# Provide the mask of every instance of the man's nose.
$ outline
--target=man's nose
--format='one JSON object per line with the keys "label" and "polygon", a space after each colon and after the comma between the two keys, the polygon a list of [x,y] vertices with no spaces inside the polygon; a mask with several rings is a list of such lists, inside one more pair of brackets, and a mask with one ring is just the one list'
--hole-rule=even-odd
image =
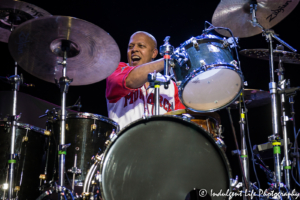
{"label": "man's nose", "polygon": [[134,52],[138,51],[138,50],[137,46],[134,46],[131,51]]}

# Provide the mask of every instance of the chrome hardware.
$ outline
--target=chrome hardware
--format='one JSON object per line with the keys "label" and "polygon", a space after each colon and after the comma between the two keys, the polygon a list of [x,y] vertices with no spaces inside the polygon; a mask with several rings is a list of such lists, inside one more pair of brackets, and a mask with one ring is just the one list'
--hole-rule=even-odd
{"label": "chrome hardware", "polygon": [[49,136],[51,135],[51,132],[49,130],[45,130],[44,133],[44,135]]}
{"label": "chrome hardware", "polygon": [[91,127],[91,131],[96,130],[97,126],[96,124],[92,124]]}
{"label": "chrome hardware", "polygon": [[199,46],[197,41],[196,38],[193,37],[191,40],[191,42],[192,42],[195,49],[198,50],[199,50]]}
{"label": "chrome hardware", "polygon": [[229,63],[231,64],[237,66],[237,62],[238,61],[234,60]]}
{"label": "chrome hardware", "polygon": [[204,60],[200,60],[200,63],[201,67],[206,65],[206,62]]}

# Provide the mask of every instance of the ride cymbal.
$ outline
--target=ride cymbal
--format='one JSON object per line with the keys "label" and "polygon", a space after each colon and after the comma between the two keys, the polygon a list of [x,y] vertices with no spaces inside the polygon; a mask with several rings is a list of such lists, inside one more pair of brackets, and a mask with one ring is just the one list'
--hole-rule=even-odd
{"label": "ride cymbal", "polygon": [[27,3],[25,2],[13,0],[1,0],[0,5],[0,41],[3,42],[7,43],[10,35],[11,33],[11,27],[13,22],[13,28],[15,28],[26,21],[36,18],[46,16],[51,16],[51,14],[44,10],[32,4]]}
{"label": "ride cymbal", "polygon": [[86,85],[101,81],[113,73],[117,67],[120,60],[120,52],[118,46],[112,37],[105,31],[99,27],[93,24],[83,20],[66,16],[50,16],[35,19],[28,21],[22,24],[16,29],[12,33],[9,39],[9,49],[12,56],[22,68],[31,74],[46,81],[54,83],[54,78],[59,79],[62,75],[62,66],[58,63],[63,60],[63,52],[61,46],[63,41],[70,41],[70,49],[67,54],[67,76],[73,80],[72,85]]}
{"label": "ride cymbal", "polygon": [[[252,108],[262,106],[271,103],[271,96],[269,92],[267,91],[260,90],[254,89],[244,89],[243,94],[244,92],[244,97],[245,103],[247,108]],[[233,109],[239,109],[239,98],[234,102],[230,105],[229,106]]]}
{"label": "ride cymbal", "polygon": [[[300,54],[295,53],[282,50],[273,50],[273,58],[275,62],[279,62],[280,58],[283,63],[296,64],[300,64]],[[269,60],[269,50],[267,49],[244,49],[239,52],[241,55],[253,58],[264,60]]]}
{"label": "ride cymbal", "polygon": [[[249,20],[252,20],[252,15],[250,12],[250,2],[254,0],[221,0],[214,13],[212,20],[212,24],[217,27],[226,27],[232,30],[234,36],[242,38],[256,35],[262,32],[261,28],[257,27],[253,27]],[[292,12],[299,2],[299,0],[257,0],[257,6],[256,17],[258,21],[265,29],[269,29],[274,26],[287,16]],[[217,32],[228,37],[232,36],[226,31],[221,30],[217,30]]]}

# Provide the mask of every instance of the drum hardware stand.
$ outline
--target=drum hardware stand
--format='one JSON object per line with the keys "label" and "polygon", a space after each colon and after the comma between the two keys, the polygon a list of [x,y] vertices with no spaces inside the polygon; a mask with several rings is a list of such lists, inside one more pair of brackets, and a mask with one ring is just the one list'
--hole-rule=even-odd
{"label": "drum hardware stand", "polygon": [[75,154],[74,159],[74,166],[70,169],[68,169],[68,173],[69,172],[73,174],[72,187],[72,191],[74,194],[75,179],[75,175],[77,174],[81,174],[81,169],[77,168],[77,154]]}
{"label": "drum hardware stand", "polygon": [[[247,189],[249,192],[249,186],[248,188],[250,182],[249,167],[249,163],[247,146],[246,139],[245,126],[247,126],[245,118],[245,114],[247,111],[247,110],[244,106],[244,101],[243,92],[242,92],[239,98],[239,105],[240,119],[239,124],[240,122],[241,143],[241,151],[239,156],[241,157],[243,168],[244,169],[243,172],[244,173],[243,180],[244,183],[243,188],[244,192]],[[243,199],[245,200],[248,198],[244,195],[243,194]]]}
{"label": "drum hardware stand", "polygon": [[89,192],[90,185],[92,181],[93,175],[94,175],[97,168],[101,162],[103,158],[103,154],[99,155],[96,155],[94,159],[95,161],[91,167],[88,171],[88,172],[85,179],[83,189],[83,194],[82,192],[83,198],[85,200],[87,200],[90,195],[92,196],[93,194]]}
{"label": "drum hardware stand", "polygon": [[8,191],[8,199],[11,200],[13,197],[14,174],[14,166],[16,162],[15,155],[15,140],[16,132],[17,120],[20,118],[16,115],[17,109],[17,93],[19,90],[20,84],[24,83],[23,82],[23,79],[22,74],[20,77],[17,73],[17,64],[15,61],[15,75],[9,77],[9,82],[11,83],[13,91],[14,91],[13,96],[13,103],[12,116],[10,117],[11,121],[11,136],[10,153],[8,162],[9,164],[9,173],[8,180],[9,178]]}
{"label": "drum hardware stand", "polygon": [[[63,68],[62,71],[62,76],[59,80],[59,82],[55,79],[56,84],[58,85],[62,93],[61,106],[62,113],[61,114],[61,131],[59,144],[58,148],[59,160],[59,189],[63,187],[64,186],[64,182],[65,176],[64,178],[65,167],[65,163],[66,149],[69,145],[65,145],[65,138],[66,118],[66,94],[68,90],[70,84],[73,80],[68,78],[66,75],[66,71],[67,71],[66,67],[67,63],[67,52],[69,51],[70,47],[70,41],[66,40],[62,40],[61,48],[64,53],[63,59],[64,60],[58,64],[61,64]],[[64,199],[60,192],[60,199]]]}
{"label": "drum hardware stand", "polygon": [[154,88],[154,103],[155,111],[154,115],[159,115],[160,113],[159,114],[160,100],[159,102],[160,94],[160,85],[164,82],[157,81],[157,76],[156,69],[153,73],[149,73],[148,76],[148,82],[150,83],[149,87]]}
{"label": "drum hardware stand", "polygon": [[164,60],[164,77],[168,80],[165,84],[164,82],[164,88],[167,89],[168,89],[168,85],[170,84],[169,69],[169,62],[174,51],[174,47],[169,44],[169,42],[170,36],[166,36],[166,38],[164,40],[164,45],[160,46],[160,55],[163,56]]}
{"label": "drum hardware stand", "polygon": [[[269,44],[269,54],[270,80],[269,87],[271,96],[272,112],[272,123],[273,135],[268,138],[273,140],[274,156],[274,166],[276,177],[276,183],[278,186],[281,182],[280,165],[280,147],[281,143],[277,141],[281,138],[279,136],[278,124],[278,120],[277,99],[277,85],[275,81],[274,75],[274,71],[273,48],[273,38],[291,50],[291,51],[296,52],[297,50],[292,47],[278,37],[273,30],[267,30],[262,27],[257,20],[256,16],[257,4],[250,4],[250,13],[252,13],[252,20],[249,22],[255,27],[260,27],[263,32],[263,36],[265,36],[267,41]],[[285,167],[285,182],[289,190],[290,184],[289,171],[291,167],[288,160],[288,152],[287,145],[284,145]],[[284,144],[287,144],[287,134],[285,130],[283,133]],[[282,86],[283,88],[286,86]]]}
{"label": "drum hardware stand", "polygon": [[[240,165],[244,184],[241,183],[244,189],[247,189],[248,192],[250,188],[249,185],[250,181],[249,180],[249,166],[247,156],[247,150],[245,136],[245,131],[243,130],[241,125],[245,123],[241,123],[244,117],[245,113],[242,113],[241,114],[241,119],[240,123],[241,131],[242,147],[245,148],[240,151],[239,148],[236,136],[235,128],[234,127],[232,118],[230,110],[232,108],[228,107],[227,108],[227,109],[229,116],[230,121],[234,137],[237,150],[232,151],[232,155],[237,154],[239,159],[239,163]],[[237,183],[238,179],[237,175],[235,181],[231,180],[235,183]],[[240,106],[242,105],[241,100],[242,96],[240,96]],[[243,195],[243,199],[247,199],[245,195]],[[245,146],[243,146],[243,142],[245,141]],[[250,200],[250,196],[248,196],[248,199]],[[243,167],[246,166],[246,168]],[[244,137],[243,135],[244,133]]]}
{"label": "drum hardware stand", "polygon": [[153,115],[159,115],[160,99],[160,85],[164,85],[164,89],[168,89],[168,85],[170,84],[170,78],[172,78],[168,75],[169,73],[169,62],[171,58],[171,56],[170,56],[173,52],[174,47],[169,44],[169,42],[170,36],[167,36],[164,41],[165,43],[160,48],[160,53],[164,58],[164,73],[163,80],[157,80],[157,74],[155,70],[153,73],[148,73],[148,82],[151,84],[148,86],[155,89],[154,94],[155,97],[154,100],[155,114]]}
{"label": "drum hardware stand", "polygon": [[[288,141],[287,134],[286,122],[290,120],[286,115],[285,110],[285,94],[280,92],[279,91],[280,96],[281,106],[281,122],[283,135],[284,149],[284,161],[285,181],[287,188],[291,189],[290,188],[290,177],[289,173],[291,168],[288,155],[288,146],[287,139]],[[278,75],[278,82],[279,90],[284,91],[285,91],[286,85],[286,81],[284,78],[284,70],[281,57],[279,57],[279,61],[277,73]],[[284,47],[280,45],[276,48],[282,48]]]}

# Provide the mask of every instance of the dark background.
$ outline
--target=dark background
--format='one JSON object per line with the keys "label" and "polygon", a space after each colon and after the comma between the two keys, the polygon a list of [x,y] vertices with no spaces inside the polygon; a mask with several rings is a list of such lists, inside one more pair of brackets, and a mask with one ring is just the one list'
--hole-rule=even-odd
{"label": "dark background", "polygon": [[[171,44],[176,47],[193,36],[199,36],[204,28],[204,21],[211,21],[214,11],[220,1],[195,1],[190,0],[180,1],[168,1],[164,0],[154,1],[118,1],[112,0],[108,1],[88,0],[45,0],[41,1],[37,0],[26,0],[31,3],[44,9],[53,15],[58,15],[71,16],[86,20],[100,27],[108,32],[115,40],[119,46],[121,53],[121,60],[125,62],[127,61],[126,51],[129,38],[134,31],[146,31],[152,34],[156,37],[159,46],[163,44],[163,40],[167,35],[171,36]],[[84,86],[71,86],[67,95],[67,106],[75,103],[80,95],[83,106],[81,111],[107,116],[107,110],[105,96],[105,89],[106,85],[105,80],[93,84]],[[259,144],[267,142],[267,137],[272,134],[271,113],[271,109],[270,104],[264,106],[249,109],[248,115],[249,119],[250,135],[252,144]],[[245,79],[248,83],[248,88],[260,89],[268,91],[268,84],[270,80],[269,72],[268,61],[261,61],[240,56],[242,68]],[[35,88],[21,88],[20,91],[50,102],[55,104],[60,105],[60,93],[58,87],[53,83],[46,82],[31,75],[19,67],[18,72],[23,74],[26,83],[31,83],[35,84]],[[292,13],[273,28],[280,37],[295,48],[300,50],[300,42],[298,29],[300,8],[298,6]],[[225,128],[224,136],[224,140],[227,145],[227,156],[230,161],[233,177],[238,174],[241,181],[240,171],[236,157],[231,156],[231,150],[236,149],[234,142],[227,112],[226,110],[217,111],[221,114],[222,124]],[[7,43],[0,43],[0,49],[1,69],[0,76],[11,76],[14,72],[14,60],[10,55]],[[240,49],[268,48],[268,45],[264,37],[260,34],[252,37],[240,39]],[[291,80],[292,86],[300,86],[300,81],[299,77],[300,65],[285,64],[286,72],[286,78]],[[239,116],[237,111],[233,109],[232,113],[237,133],[239,136],[239,128],[238,124]],[[267,187],[266,181],[264,173],[257,168],[263,190]],[[288,136],[293,141],[292,123],[288,121]],[[299,97],[296,97],[296,119],[300,114]],[[10,90],[10,86],[4,83],[0,83],[0,90]],[[253,172],[251,163],[251,181],[256,182]],[[231,19],[233,23],[237,23],[238,19]],[[286,107],[289,115],[289,106],[287,103]],[[272,161],[268,164],[273,168]]]}

